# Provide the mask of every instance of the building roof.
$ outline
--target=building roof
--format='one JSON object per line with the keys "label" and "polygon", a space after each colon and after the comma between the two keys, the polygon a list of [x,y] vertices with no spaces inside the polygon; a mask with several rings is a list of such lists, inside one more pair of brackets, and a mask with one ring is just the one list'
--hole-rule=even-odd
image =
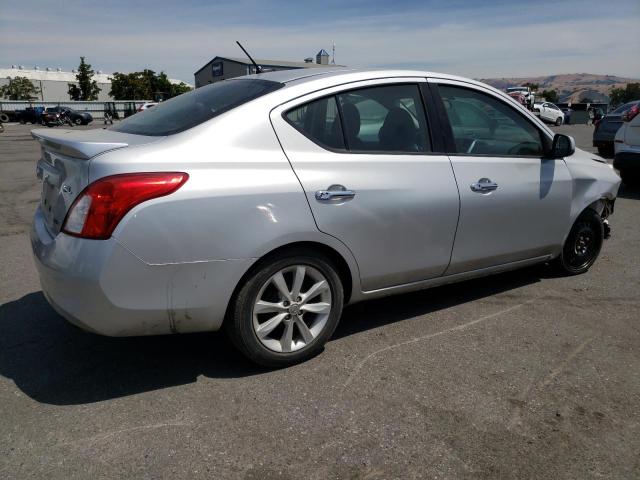
{"label": "building roof", "polygon": [[[302,68],[315,68],[338,67],[342,65],[323,65],[315,63],[285,61],[281,60],[258,59],[254,59],[257,64],[262,66],[269,67]],[[195,72],[194,75],[198,73],[217,59],[225,60],[249,66],[253,65],[251,61],[247,58],[220,56],[216,56]]]}
{"label": "building roof", "polygon": [[[76,82],[76,73],[63,71],[53,70],[6,68],[0,68],[0,79],[5,79],[9,77],[13,78],[17,76],[29,78],[29,80],[46,81]],[[94,73],[93,78],[96,82],[105,84],[107,83],[111,83],[111,74],[99,73]],[[172,84],[184,83],[192,87],[194,87],[187,82],[182,82],[181,80],[169,79]]]}
{"label": "building roof", "polygon": [[318,53],[317,55],[322,56],[329,56],[328,52],[324,49],[321,49]]}

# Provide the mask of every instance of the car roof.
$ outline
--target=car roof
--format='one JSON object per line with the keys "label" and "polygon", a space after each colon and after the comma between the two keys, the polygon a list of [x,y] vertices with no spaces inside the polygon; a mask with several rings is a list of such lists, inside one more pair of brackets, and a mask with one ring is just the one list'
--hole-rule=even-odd
{"label": "car roof", "polygon": [[459,76],[436,72],[419,70],[391,69],[361,69],[333,67],[325,69],[303,69],[268,72],[241,77],[236,79],[262,79],[284,83],[286,87],[299,86],[315,83],[324,87],[352,82],[384,78],[403,77],[434,78],[459,81],[479,86],[503,93],[487,84],[471,79]]}

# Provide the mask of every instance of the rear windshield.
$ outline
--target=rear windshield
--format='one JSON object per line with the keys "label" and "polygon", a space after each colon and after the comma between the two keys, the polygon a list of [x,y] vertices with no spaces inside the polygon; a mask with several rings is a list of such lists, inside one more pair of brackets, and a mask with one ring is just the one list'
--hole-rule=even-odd
{"label": "rear windshield", "polygon": [[631,109],[637,102],[630,102],[619,107],[612,112],[610,113],[615,114],[621,114]]}
{"label": "rear windshield", "polygon": [[283,87],[283,83],[259,79],[236,79],[223,81],[200,88],[173,98],[129,117],[110,129],[118,132],[150,136],[165,136],[184,131],[202,123],[243,104]]}

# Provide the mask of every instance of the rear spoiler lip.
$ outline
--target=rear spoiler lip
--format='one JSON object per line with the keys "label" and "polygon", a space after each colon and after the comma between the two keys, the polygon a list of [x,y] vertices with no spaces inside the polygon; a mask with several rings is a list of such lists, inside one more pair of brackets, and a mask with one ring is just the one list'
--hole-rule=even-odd
{"label": "rear spoiler lip", "polygon": [[129,143],[119,142],[103,142],[81,141],[60,138],[60,134],[68,132],[68,130],[55,132],[50,132],[44,129],[35,129],[31,131],[32,137],[40,142],[42,146],[62,155],[88,160],[97,155],[105,152],[129,146]]}

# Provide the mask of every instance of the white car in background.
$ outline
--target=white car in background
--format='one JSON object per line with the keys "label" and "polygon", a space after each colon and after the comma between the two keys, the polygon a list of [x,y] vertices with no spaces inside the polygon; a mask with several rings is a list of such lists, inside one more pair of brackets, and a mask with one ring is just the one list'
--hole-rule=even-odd
{"label": "white car in background", "polygon": [[141,112],[150,108],[154,107],[159,104],[156,102],[144,102],[137,110],[137,112]]}
{"label": "white car in background", "polygon": [[636,104],[622,115],[623,123],[617,131],[615,137],[614,142],[615,156],[613,165],[619,172],[623,182],[628,185],[636,185],[640,184],[640,104]]}
{"label": "white car in background", "polygon": [[544,102],[540,104],[535,104],[534,111],[539,115],[541,120],[548,122],[553,123],[557,126],[564,124],[564,114],[560,108],[554,104],[549,102]]}

